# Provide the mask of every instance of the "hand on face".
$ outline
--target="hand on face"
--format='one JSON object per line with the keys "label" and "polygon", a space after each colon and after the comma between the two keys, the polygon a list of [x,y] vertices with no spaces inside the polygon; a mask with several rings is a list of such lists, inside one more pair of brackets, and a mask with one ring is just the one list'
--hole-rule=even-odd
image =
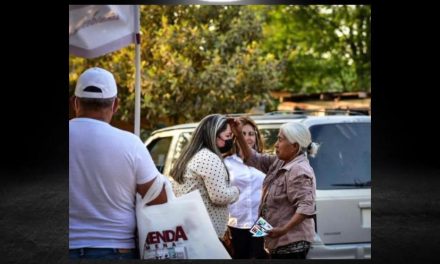
{"label": "hand on face", "polygon": [[234,118],[230,117],[226,119],[228,120],[227,121],[230,126],[233,133],[236,137],[242,130],[242,126],[240,121],[239,118]]}

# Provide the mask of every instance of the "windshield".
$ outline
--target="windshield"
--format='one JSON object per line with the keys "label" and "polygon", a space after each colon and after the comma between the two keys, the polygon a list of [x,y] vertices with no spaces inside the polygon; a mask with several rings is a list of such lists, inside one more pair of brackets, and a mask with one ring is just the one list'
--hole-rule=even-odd
{"label": "windshield", "polygon": [[315,172],[318,189],[336,189],[359,188],[370,188],[371,184],[371,123],[343,123],[339,124],[334,124],[316,125],[309,127],[312,134],[313,141],[321,144],[318,153],[315,158],[309,158],[310,162]]}

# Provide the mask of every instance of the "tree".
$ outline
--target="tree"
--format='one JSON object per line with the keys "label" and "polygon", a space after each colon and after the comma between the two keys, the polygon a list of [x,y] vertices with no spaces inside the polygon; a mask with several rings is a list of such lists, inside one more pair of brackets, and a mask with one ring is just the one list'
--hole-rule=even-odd
{"label": "tree", "polygon": [[[261,22],[250,7],[244,6],[159,6],[149,5],[141,7],[142,53],[141,63],[142,67],[142,98],[141,105],[143,118],[149,122],[141,122],[144,129],[154,129],[163,124],[174,124],[190,121],[197,121],[208,114],[215,113],[224,113],[245,112],[263,100],[270,102],[269,90],[278,87],[279,70],[277,61],[273,55],[265,55],[259,46],[263,37]],[[119,89],[122,100],[121,109],[116,117],[126,121],[132,119],[134,100],[134,52],[132,46],[93,60],[70,57],[70,79],[73,84],[78,76],[85,68],[95,65],[107,68],[114,73],[120,87]]]}
{"label": "tree", "polygon": [[281,89],[299,93],[309,93],[329,91],[371,91],[371,6],[318,6],[314,6],[272,6],[261,8],[259,12],[265,14],[266,23],[264,27],[265,40],[264,47],[265,52],[275,54],[284,67]]}

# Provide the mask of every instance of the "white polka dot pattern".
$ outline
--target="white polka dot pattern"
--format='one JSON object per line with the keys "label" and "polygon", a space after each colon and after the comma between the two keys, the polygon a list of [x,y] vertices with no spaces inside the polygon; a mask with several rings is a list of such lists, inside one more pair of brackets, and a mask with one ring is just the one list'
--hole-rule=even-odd
{"label": "white polka dot pattern", "polygon": [[190,160],[184,173],[184,184],[178,184],[173,181],[173,188],[177,197],[195,190],[199,190],[218,236],[223,238],[223,235],[226,230],[228,218],[228,204],[235,202],[238,198],[239,194],[238,188],[234,186],[230,186],[227,180],[227,174],[225,166],[219,157],[214,153],[205,148],[201,150]]}

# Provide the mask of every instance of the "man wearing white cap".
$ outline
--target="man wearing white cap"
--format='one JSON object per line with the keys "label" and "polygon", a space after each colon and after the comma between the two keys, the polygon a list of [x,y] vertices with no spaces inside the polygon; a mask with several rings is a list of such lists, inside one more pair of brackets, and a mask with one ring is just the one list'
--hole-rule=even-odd
{"label": "man wearing white cap", "polygon": [[[69,121],[69,257],[74,259],[83,258],[100,258],[115,259],[136,258],[135,230],[136,226],[135,205],[135,196],[137,190],[143,197],[155,180],[163,177],[156,168],[147,149],[139,138],[133,134],[116,128],[110,125],[111,118],[118,108],[117,88],[115,80],[111,73],[103,69],[95,67],[87,70],[79,77],[75,91],[74,106],[77,117]],[[166,195],[164,187],[158,197],[149,204],[158,204],[166,202]]]}

